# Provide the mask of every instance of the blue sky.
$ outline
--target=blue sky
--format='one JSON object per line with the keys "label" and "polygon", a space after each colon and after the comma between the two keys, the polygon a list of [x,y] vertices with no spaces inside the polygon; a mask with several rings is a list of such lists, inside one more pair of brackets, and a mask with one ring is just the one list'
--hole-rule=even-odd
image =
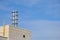
{"label": "blue sky", "polygon": [[32,40],[60,40],[60,0],[0,0],[0,25],[3,25],[3,21],[5,21],[6,24],[11,24],[11,16],[10,18],[12,10],[18,10],[19,14],[19,27],[22,28],[30,30],[32,33]]}

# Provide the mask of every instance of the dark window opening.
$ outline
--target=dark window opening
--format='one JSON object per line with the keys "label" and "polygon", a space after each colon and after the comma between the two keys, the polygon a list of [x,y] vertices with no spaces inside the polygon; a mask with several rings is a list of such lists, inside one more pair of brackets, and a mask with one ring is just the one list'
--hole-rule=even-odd
{"label": "dark window opening", "polygon": [[23,38],[25,38],[25,35],[23,35]]}

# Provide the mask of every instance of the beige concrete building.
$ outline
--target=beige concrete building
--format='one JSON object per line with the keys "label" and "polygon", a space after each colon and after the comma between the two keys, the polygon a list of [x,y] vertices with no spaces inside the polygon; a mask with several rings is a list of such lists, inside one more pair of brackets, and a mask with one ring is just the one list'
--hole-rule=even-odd
{"label": "beige concrete building", "polygon": [[31,40],[31,32],[27,30],[21,29],[20,28],[7,25],[3,26],[1,26],[0,29],[0,40]]}
{"label": "beige concrete building", "polygon": [[7,37],[0,36],[0,40],[7,40]]}

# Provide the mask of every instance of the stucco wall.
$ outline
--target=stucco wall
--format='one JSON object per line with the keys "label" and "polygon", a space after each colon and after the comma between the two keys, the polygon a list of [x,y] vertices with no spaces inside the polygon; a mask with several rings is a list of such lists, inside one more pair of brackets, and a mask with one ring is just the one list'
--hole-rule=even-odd
{"label": "stucco wall", "polygon": [[7,40],[7,37],[4,37],[0,36],[0,40]]}
{"label": "stucco wall", "polygon": [[[9,27],[9,40],[31,40],[31,35],[30,31],[22,29],[20,29],[16,27]],[[25,37],[22,36],[25,35]]]}
{"label": "stucco wall", "polygon": [[[32,40],[31,39],[31,32],[27,30],[22,29],[17,27],[13,27],[12,25],[12,27],[7,25],[6,25],[4,30],[4,27],[0,27],[0,37],[1,35],[0,40]],[[5,32],[5,33],[4,34],[4,32]],[[23,37],[23,35],[24,35],[24,36]],[[7,36],[7,39],[6,38]]]}
{"label": "stucco wall", "polygon": [[9,35],[9,26],[7,25],[3,26],[1,26],[0,29],[0,36],[8,37]]}

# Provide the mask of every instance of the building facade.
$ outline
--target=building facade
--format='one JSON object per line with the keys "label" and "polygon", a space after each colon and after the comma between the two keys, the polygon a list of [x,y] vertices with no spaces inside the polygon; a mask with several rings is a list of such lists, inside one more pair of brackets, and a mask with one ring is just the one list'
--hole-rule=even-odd
{"label": "building facade", "polygon": [[0,37],[1,35],[0,40],[31,40],[31,32],[27,30],[22,29],[20,28],[7,25],[6,25],[2,27],[0,27]]}

